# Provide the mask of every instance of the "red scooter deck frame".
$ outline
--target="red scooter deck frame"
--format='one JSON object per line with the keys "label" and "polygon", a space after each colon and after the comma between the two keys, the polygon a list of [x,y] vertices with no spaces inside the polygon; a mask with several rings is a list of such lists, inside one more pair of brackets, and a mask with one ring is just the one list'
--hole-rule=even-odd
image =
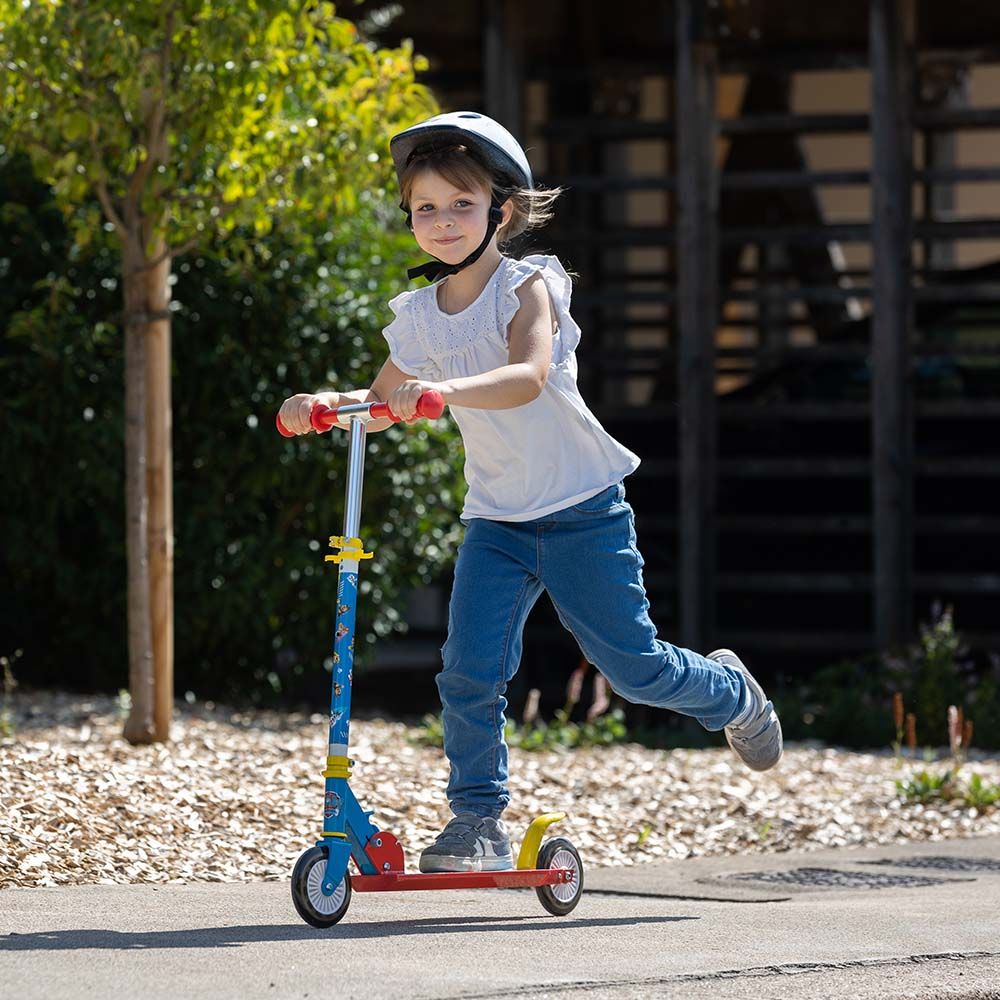
{"label": "red scooter deck frame", "polygon": [[515,869],[491,872],[415,873],[392,872],[376,875],[350,874],[352,890],[361,892],[430,890],[434,889],[538,887],[542,885],[570,883],[573,879],[572,870],[565,868],[547,869]]}

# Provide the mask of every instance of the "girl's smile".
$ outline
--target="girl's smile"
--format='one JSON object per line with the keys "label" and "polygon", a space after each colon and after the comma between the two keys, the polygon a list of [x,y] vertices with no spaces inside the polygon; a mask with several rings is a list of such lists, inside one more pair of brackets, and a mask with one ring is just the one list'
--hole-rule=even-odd
{"label": "girl's smile", "polygon": [[410,205],[414,237],[424,251],[451,263],[459,260],[480,244],[486,232],[490,203],[489,194],[484,191],[461,190],[433,171],[425,171],[417,179],[411,192]]}

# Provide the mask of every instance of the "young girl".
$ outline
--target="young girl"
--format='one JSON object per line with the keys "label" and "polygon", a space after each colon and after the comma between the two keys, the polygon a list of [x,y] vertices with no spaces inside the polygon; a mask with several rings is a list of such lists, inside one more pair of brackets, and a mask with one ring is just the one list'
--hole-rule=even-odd
{"label": "young girl", "polygon": [[[519,664],[523,629],[529,612],[544,589],[585,655],[625,699],[693,716],[709,731],[724,729],[731,748],[755,771],[774,767],[783,752],[780,723],[762,689],[734,652],[722,648],[706,657],[660,640],[648,615],[633,517],[621,480],[637,468],[640,459],[607,434],[579,395],[575,352],[581,332],[570,314],[571,281],[553,256],[505,257],[496,245],[548,219],[557,191],[536,191],[523,149],[501,125],[477,113],[440,114],[393,137],[391,147],[407,217],[418,245],[437,260],[412,271],[435,283],[397,295],[389,304],[396,318],[384,331],[390,354],[369,390],[296,395],[284,402],[279,417],[295,433],[310,432],[309,413],[318,401],[333,407],[350,402],[387,401],[395,415],[415,420],[417,398],[429,389],[441,392],[464,438],[468,491],[461,518],[467,529],[457,559],[439,687],[450,776],[447,792],[454,817],[420,859],[421,872],[511,869],[511,845],[501,815],[508,804],[504,693]],[[368,423],[369,433],[390,426],[385,419]]]}

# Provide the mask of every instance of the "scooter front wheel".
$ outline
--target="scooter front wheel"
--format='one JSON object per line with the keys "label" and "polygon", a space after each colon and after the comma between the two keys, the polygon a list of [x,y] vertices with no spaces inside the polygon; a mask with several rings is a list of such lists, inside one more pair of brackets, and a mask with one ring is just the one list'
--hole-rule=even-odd
{"label": "scooter front wheel", "polygon": [[326,876],[328,850],[322,847],[313,847],[302,854],[294,867],[291,882],[291,892],[294,905],[301,918],[316,928],[327,928],[338,922],[346,913],[351,901],[351,885],[349,875],[345,872],[342,880],[330,897],[324,894],[321,887]]}
{"label": "scooter front wheel", "polygon": [[538,886],[535,891],[544,908],[553,915],[562,916],[573,910],[579,901],[583,887],[583,866],[578,851],[567,838],[554,838],[544,843],[538,855],[537,869],[568,868],[574,873],[572,881],[558,884]]}

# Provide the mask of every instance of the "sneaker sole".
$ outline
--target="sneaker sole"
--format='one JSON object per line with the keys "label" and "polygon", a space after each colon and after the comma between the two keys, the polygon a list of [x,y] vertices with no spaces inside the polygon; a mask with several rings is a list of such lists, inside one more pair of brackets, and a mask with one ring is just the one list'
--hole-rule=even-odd
{"label": "sneaker sole", "polygon": [[513,856],[486,858],[469,858],[453,856],[441,856],[437,855],[425,861],[422,857],[419,864],[419,870],[423,873],[489,872],[513,870]]}
{"label": "sneaker sole", "polygon": [[[706,658],[717,661],[740,671],[748,684],[752,684],[760,693],[761,697],[764,702],[768,701],[763,689],[739,658],[731,649],[722,648],[709,653]],[[777,755],[763,763],[751,762],[733,745],[728,728],[723,730],[729,747],[749,769],[759,772],[770,770],[779,763],[783,755],[783,736],[779,719],[775,714],[775,719],[778,729],[778,748]],[[722,655],[731,657],[736,662],[727,662],[721,659]]]}

